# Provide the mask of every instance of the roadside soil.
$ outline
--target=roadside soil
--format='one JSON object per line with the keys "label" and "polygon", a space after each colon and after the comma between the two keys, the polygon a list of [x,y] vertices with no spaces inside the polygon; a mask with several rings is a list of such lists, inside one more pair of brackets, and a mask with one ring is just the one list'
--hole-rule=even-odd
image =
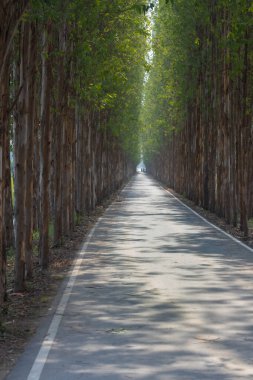
{"label": "roadside soil", "polygon": [[[42,272],[39,267],[37,255],[34,258],[34,277],[32,281],[27,282],[27,290],[23,293],[13,293],[13,274],[14,258],[10,257],[8,261],[8,299],[0,315],[0,380],[4,379],[24,349],[25,345],[36,331],[42,317],[46,315],[63,279],[68,275],[77,253],[84,242],[87,235],[94,224],[112,201],[119,199],[119,191],[95,209],[96,210],[89,216],[83,217],[79,224],[75,229],[73,236],[69,239],[60,247],[51,249],[51,257],[50,268],[47,272]],[[212,223],[253,248],[253,228],[251,229],[249,238],[245,239],[241,231],[237,228],[226,224],[225,220],[218,217],[212,213],[197,206],[192,202],[181,196],[175,193],[172,189],[167,189],[188,206]]]}

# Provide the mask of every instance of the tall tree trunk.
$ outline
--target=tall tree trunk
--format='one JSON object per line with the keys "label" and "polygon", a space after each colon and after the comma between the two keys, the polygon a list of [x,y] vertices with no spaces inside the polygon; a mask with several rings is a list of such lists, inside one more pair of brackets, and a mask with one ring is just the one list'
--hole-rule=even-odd
{"label": "tall tree trunk", "polygon": [[26,250],[25,254],[26,270],[25,269],[26,278],[31,278],[33,274],[32,253],[33,218],[33,173],[34,141],[35,108],[36,90],[36,66],[35,68],[36,60],[36,35],[35,24],[30,24],[28,32],[28,43],[27,47],[28,53],[28,57],[26,87],[26,110],[27,114],[26,118],[27,128],[27,156],[26,179],[25,219],[26,225]]}
{"label": "tall tree trunk", "polygon": [[56,84],[56,100],[55,131],[54,151],[55,153],[55,170],[54,195],[55,203],[53,220],[54,222],[54,245],[59,245],[64,233],[64,220],[65,214],[63,208],[63,199],[65,183],[64,175],[64,168],[65,152],[63,143],[65,134],[64,127],[64,120],[66,112],[66,105],[67,93],[65,72],[66,60],[66,23],[64,23],[60,29],[58,34],[59,46],[59,51],[64,55],[59,57],[58,64]]}
{"label": "tall tree trunk", "polygon": [[50,56],[52,47],[51,38],[52,23],[49,20],[43,34],[42,70],[41,81],[41,123],[40,160],[40,241],[39,245],[40,257],[40,262],[42,269],[47,269],[49,262],[49,203],[50,197],[49,193],[50,189],[50,151],[51,147],[50,134],[50,116],[51,76],[51,69]]}
{"label": "tall tree trunk", "polygon": [[10,79],[9,74],[9,66],[7,62],[6,71],[6,75],[3,81],[3,87],[2,91],[4,91],[2,98],[2,108],[1,112],[2,122],[4,137],[4,171],[5,169],[4,178],[4,216],[3,214],[4,222],[4,245],[5,249],[7,249],[14,246],[13,214],[12,196],[11,181],[11,174],[10,151],[10,143],[9,120],[9,112],[8,108],[9,104],[9,83]]}
{"label": "tall tree trunk", "polygon": [[62,189],[63,185],[62,181],[63,173],[63,149],[62,145],[63,141],[63,128],[57,117],[56,126],[55,124],[56,132],[56,139],[54,143],[55,155],[55,184],[54,188],[55,194],[55,198],[54,221],[54,245],[56,246],[60,243],[62,236],[63,231],[62,220]]}
{"label": "tall tree trunk", "polygon": [[8,66],[6,66],[6,70],[4,78],[6,80],[2,80],[0,84],[0,191],[1,189],[0,196],[0,306],[4,300],[6,296],[6,241],[7,237],[6,222],[6,188],[5,184],[6,180],[6,154],[8,142],[7,135],[8,137],[8,90],[9,74]]}
{"label": "tall tree trunk", "polygon": [[248,164],[248,159],[250,156],[250,151],[252,135],[252,117],[250,113],[251,111],[248,102],[250,98],[250,89],[249,72],[250,74],[248,43],[249,32],[246,29],[245,36],[244,55],[243,59],[244,63],[242,79],[242,120],[240,142],[241,142],[240,147],[240,169],[241,173],[240,178],[240,227],[243,232],[245,237],[247,237],[249,233],[248,219],[249,217],[250,208],[249,201],[252,182],[250,176],[250,170],[249,168],[252,163]]}
{"label": "tall tree trunk", "polygon": [[21,88],[20,94],[17,102],[16,113],[16,120],[14,132],[15,160],[15,231],[16,229],[15,238],[16,238],[15,245],[16,250],[15,269],[15,291],[24,291],[25,287],[25,242],[26,234],[25,211],[26,185],[26,172],[27,150],[27,124],[26,101],[27,92],[26,83],[27,53],[29,26],[23,22],[21,26],[20,35],[20,52],[19,75],[19,88]]}
{"label": "tall tree trunk", "polygon": [[5,245],[6,249],[11,248],[9,247],[14,247],[14,237],[13,216],[13,212],[12,189],[12,177],[11,173],[10,150],[10,134],[8,130],[9,125],[6,128],[6,132],[5,155],[5,173],[4,206],[4,211],[5,229],[4,233],[5,239]]}

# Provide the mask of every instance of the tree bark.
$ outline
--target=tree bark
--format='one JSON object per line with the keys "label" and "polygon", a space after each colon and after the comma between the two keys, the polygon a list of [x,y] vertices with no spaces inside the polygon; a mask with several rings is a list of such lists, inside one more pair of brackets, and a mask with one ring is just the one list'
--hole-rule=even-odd
{"label": "tree bark", "polygon": [[28,58],[27,67],[26,90],[26,110],[27,114],[26,119],[27,127],[27,159],[26,176],[25,180],[26,182],[25,215],[26,233],[25,272],[26,278],[32,278],[33,274],[32,251],[33,220],[33,178],[34,176],[33,171],[34,165],[33,161],[34,153],[34,135],[35,113],[36,85],[36,33],[35,24],[29,24],[28,35],[27,54]]}
{"label": "tree bark", "polygon": [[15,186],[15,240],[16,255],[15,262],[15,291],[17,292],[25,290],[25,262],[26,234],[25,211],[26,185],[25,177],[26,179],[27,143],[27,120],[26,103],[27,89],[25,85],[26,81],[27,56],[28,34],[29,25],[23,22],[20,31],[20,53],[19,74],[19,87],[22,88],[17,103],[16,112],[16,121],[14,130],[15,174],[14,180]]}
{"label": "tree bark", "polygon": [[41,124],[40,126],[41,130],[40,153],[40,231],[40,241],[39,245],[40,257],[40,264],[43,269],[47,269],[49,262],[49,209],[50,193],[49,195],[50,187],[50,152],[51,148],[50,133],[50,114],[51,80],[52,76],[51,69],[50,56],[52,48],[51,41],[51,35],[52,25],[51,21],[48,21],[43,34],[42,70],[41,81]]}

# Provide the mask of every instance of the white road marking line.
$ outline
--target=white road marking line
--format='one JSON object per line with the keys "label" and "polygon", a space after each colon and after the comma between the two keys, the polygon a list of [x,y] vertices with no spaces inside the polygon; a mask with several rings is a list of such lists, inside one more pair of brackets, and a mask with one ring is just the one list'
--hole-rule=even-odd
{"label": "white road marking line", "polygon": [[42,372],[47,360],[47,358],[54,342],[57,332],[65,310],[67,304],[80,269],[83,257],[88,247],[90,241],[94,233],[95,230],[101,219],[100,217],[88,235],[87,239],[78,255],[77,259],[75,261],[74,267],[71,274],[68,282],[62,296],[51,323],[47,332],[47,334],[43,341],[40,349],[31,369],[27,378],[27,380],[39,380]]}
{"label": "white road marking line", "polygon": [[206,223],[222,233],[226,236],[228,237],[249,251],[253,253],[253,249],[236,238],[226,232],[217,226],[210,222],[195,211],[185,204],[173,194],[168,190],[161,186],[159,187],[169,194],[175,199],[182,205],[193,213],[201,219]]}

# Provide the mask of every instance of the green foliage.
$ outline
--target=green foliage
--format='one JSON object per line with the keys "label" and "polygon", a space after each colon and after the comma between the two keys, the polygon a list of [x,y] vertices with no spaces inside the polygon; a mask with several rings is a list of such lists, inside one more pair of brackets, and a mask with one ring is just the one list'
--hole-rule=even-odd
{"label": "green foliage", "polygon": [[[222,72],[225,63],[229,71],[230,78],[235,81],[244,71],[244,50],[246,45],[249,56],[252,62],[253,41],[252,32],[253,23],[251,2],[244,0],[219,0],[215,2],[190,0],[160,0],[154,19],[154,27],[152,43],[152,51],[153,55],[152,66],[146,83],[141,117],[142,141],[145,159],[151,159],[152,155],[160,150],[162,143],[168,139],[170,135],[183,127],[189,110],[198,97],[199,84],[205,74],[206,92],[210,92],[213,85],[212,81],[213,63],[215,59],[217,76]],[[215,55],[225,58],[225,62],[220,58],[214,59]],[[203,112],[208,111],[206,104]]]}
{"label": "green foliage", "polygon": [[39,230],[34,230],[33,233],[33,238],[32,236],[33,241],[38,242],[39,242]]}
{"label": "green foliage", "polygon": [[84,215],[76,211],[75,210],[74,218],[74,222],[76,226],[81,225],[84,219]]}
{"label": "green foliage", "polygon": [[143,102],[143,109],[141,117],[143,149],[146,160],[158,151],[165,137],[169,136],[174,130],[179,128],[185,115],[187,102],[194,91],[195,83],[192,83],[192,87],[187,86],[186,78],[193,69],[190,67],[190,63],[186,54],[190,51],[196,67],[198,63],[195,56],[195,52],[198,48],[196,43],[197,39],[196,33],[194,27],[194,18],[183,0],[175,2],[166,2],[166,4],[161,2],[154,20],[155,25],[153,33],[152,46],[153,60],[151,69],[145,87],[145,92]]}
{"label": "green foliage", "polygon": [[119,138],[126,149],[134,158],[137,154],[139,142],[138,114],[140,109],[142,86],[146,62],[145,58],[147,50],[147,19],[145,15],[148,11],[152,10],[155,5],[151,2],[140,0],[131,0],[127,2],[120,0],[110,1],[88,0],[50,0],[46,1],[40,0],[31,0],[30,17],[43,24],[49,20],[53,22],[56,39],[58,32],[61,28],[65,29],[67,47],[65,51],[54,51],[51,58],[56,58],[62,56],[68,66],[72,68],[71,79],[72,94],[73,98],[68,102],[74,107],[76,101],[81,102],[86,105],[86,109],[95,109],[101,111],[104,115],[108,115],[103,127],[110,128],[113,132]]}
{"label": "green foliage", "polygon": [[[146,5],[142,2],[133,0],[128,2],[127,9],[124,1],[119,0],[114,2],[96,2],[87,9],[85,4],[77,0],[76,4],[77,8],[74,24],[78,26],[73,31],[74,38],[77,42],[75,49],[77,74],[75,84],[76,91],[82,100],[109,115],[106,126],[119,138],[127,152],[135,159],[139,150],[139,137],[138,119],[141,103],[141,97],[143,80],[146,63],[145,58],[147,50],[147,35],[146,22],[143,12],[138,11],[145,6],[145,12],[152,7],[151,3]],[[80,6],[84,7],[80,13]]]}
{"label": "green foliage", "polygon": [[33,233],[32,237],[33,247],[33,254],[36,256],[40,255],[39,254],[39,241],[40,237],[39,230],[34,230]]}
{"label": "green foliage", "polygon": [[7,257],[8,259],[16,257],[15,256],[15,251],[14,247],[9,247],[6,252]]}

